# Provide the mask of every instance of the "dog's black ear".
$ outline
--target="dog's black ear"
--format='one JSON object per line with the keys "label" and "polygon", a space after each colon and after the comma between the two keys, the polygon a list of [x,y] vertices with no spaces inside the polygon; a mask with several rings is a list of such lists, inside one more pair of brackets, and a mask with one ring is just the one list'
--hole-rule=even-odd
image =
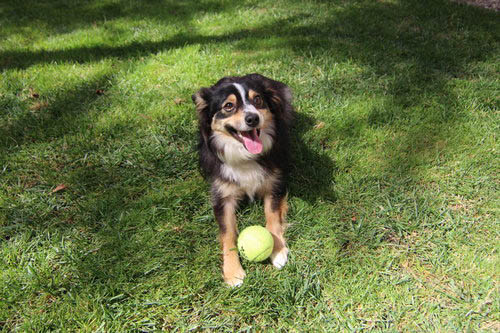
{"label": "dog's black ear", "polygon": [[291,91],[289,87],[283,83],[266,77],[260,74],[255,73],[247,75],[247,77],[263,84],[265,91],[272,108],[277,112],[281,114],[283,120],[290,126],[294,116],[294,110],[292,104],[292,95]]}
{"label": "dog's black ear", "polygon": [[211,97],[212,94],[210,89],[208,88],[201,88],[199,91],[192,95],[192,99],[196,107],[196,109],[198,113],[199,114],[203,113],[208,107],[210,103]]}
{"label": "dog's black ear", "polygon": [[201,88],[199,91],[192,95],[192,99],[195,105],[198,117],[200,136],[200,143],[208,147],[208,139],[210,135],[210,118],[209,111],[212,95],[212,90],[209,88]]}

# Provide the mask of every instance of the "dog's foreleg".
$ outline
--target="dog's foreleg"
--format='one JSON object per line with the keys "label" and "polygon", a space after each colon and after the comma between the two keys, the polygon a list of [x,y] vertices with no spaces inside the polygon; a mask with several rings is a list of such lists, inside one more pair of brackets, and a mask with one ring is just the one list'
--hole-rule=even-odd
{"label": "dog's foreleg", "polygon": [[288,250],[284,236],[286,225],[286,214],[288,210],[287,199],[287,194],[270,194],[272,193],[264,195],[264,205],[266,220],[266,227],[272,234],[274,241],[273,251],[271,255],[271,261],[276,268],[281,269],[286,263],[288,259]]}
{"label": "dog's foreleg", "polygon": [[245,272],[242,267],[239,258],[236,244],[237,234],[236,214],[237,200],[231,197],[222,198],[218,195],[214,195],[214,210],[215,216],[219,225],[219,235],[223,256],[223,276],[226,283],[233,287],[238,286],[242,283],[245,276]]}

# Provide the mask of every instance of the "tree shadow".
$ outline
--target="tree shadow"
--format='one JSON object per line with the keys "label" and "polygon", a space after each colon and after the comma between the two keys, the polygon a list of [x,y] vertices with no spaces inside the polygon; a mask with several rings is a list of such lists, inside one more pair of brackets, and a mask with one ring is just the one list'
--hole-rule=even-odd
{"label": "tree shadow", "polygon": [[222,3],[218,1],[201,2],[197,1],[167,1],[155,0],[136,2],[121,0],[110,2],[89,1],[71,2],[62,0],[50,1],[38,1],[28,0],[24,1],[6,0],[0,6],[9,30],[5,30],[0,36],[6,36],[14,29],[18,31],[36,26],[38,30],[53,36],[72,32],[78,29],[100,26],[112,20],[123,18],[138,20],[147,20],[159,22],[163,22],[168,25],[173,24],[189,25],[189,20],[198,13],[214,13],[227,10],[235,5],[229,2]]}
{"label": "tree shadow", "polygon": [[146,41],[130,41],[120,47],[108,46],[103,43],[94,47],[63,47],[59,50],[47,50],[41,49],[36,51],[6,50],[0,53],[0,69],[25,68],[39,63],[68,62],[84,63],[110,57],[122,59],[138,57],[162,50],[178,47],[194,43],[202,43],[206,40],[194,33],[190,22],[194,16],[200,13],[216,13],[229,10],[238,4],[231,2],[221,3],[217,1],[201,2],[196,1],[166,2],[157,0],[144,2],[116,1],[109,3],[92,2],[42,1],[29,1],[8,1],[1,4],[0,9],[5,17],[5,22],[7,27],[0,36],[6,38],[17,33],[30,34],[32,27],[36,26],[37,32],[51,37],[72,33],[77,30],[87,29],[91,34],[93,29],[102,27],[106,32],[113,34],[113,30],[120,29],[108,22],[118,21],[122,18],[132,19],[144,30],[144,21],[152,21],[173,31],[179,31],[174,37],[156,42]]}
{"label": "tree shadow", "polygon": [[284,19],[280,19],[253,29],[240,29],[228,34],[211,36],[207,35],[197,34],[190,32],[180,32],[173,36],[159,41],[152,41],[130,42],[124,45],[116,46],[99,45],[88,47],[76,47],[68,49],[56,50],[24,51],[11,50],[0,52],[0,69],[6,70],[15,68],[20,69],[24,69],[37,64],[44,63],[82,63],[93,62],[108,58],[123,59],[134,59],[162,51],[183,47],[187,45],[236,42],[248,38],[266,38],[270,32],[286,24],[291,24],[299,19],[298,15]]}

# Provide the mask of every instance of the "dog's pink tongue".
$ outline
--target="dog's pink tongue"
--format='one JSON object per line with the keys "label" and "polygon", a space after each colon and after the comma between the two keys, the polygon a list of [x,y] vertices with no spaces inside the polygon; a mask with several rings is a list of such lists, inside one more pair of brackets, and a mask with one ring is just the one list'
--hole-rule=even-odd
{"label": "dog's pink tongue", "polygon": [[262,150],[262,143],[258,135],[257,136],[257,131],[255,128],[254,130],[245,132],[241,132],[242,137],[246,148],[250,153],[255,154],[259,154]]}

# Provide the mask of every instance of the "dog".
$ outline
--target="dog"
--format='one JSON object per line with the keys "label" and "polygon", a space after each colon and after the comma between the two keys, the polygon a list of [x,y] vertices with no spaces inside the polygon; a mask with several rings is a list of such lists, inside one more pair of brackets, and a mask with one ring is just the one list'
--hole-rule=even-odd
{"label": "dog", "polygon": [[286,225],[287,201],[287,176],[289,168],[289,132],[294,116],[291,91],[285,84],[255,73],[239,77],[225,77],[209,88],[202,88],[191,97],[197,110],[199,129],[199,162],[202,173],[211,182],[211,195],[214,215],[219,227],[219,237],[222,249],[223,259],[222,271],[224,280],[229,286],[240,286],[245,278],[245,272],[241,265],[236,248],[237,232],[236,210],[240,201],[245,198],[261,198],[263,202],[267,229],[271,232],[274,242],[271,261],[276,268],[281,269],[287,262],[289,253],[284,235]]}

